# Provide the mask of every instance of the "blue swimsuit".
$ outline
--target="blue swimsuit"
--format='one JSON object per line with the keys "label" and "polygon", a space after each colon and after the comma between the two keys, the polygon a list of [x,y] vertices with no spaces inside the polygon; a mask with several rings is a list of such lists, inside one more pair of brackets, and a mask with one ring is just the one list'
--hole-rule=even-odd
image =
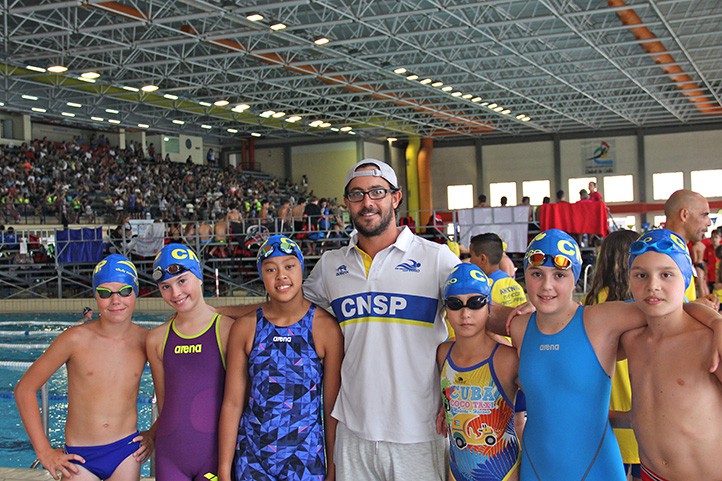
{"label": "blue swimsuit", "polygon": [[249,358],[250,398],[240,420],[238,440],[238,454],[235,469],[236,481],[325,480],[324,430],[322,423],[322,385],[323,365],[315,350],[312,333],[312,327],[316,306],[312,304],[304,317],[293,325],[284,327],[275,326],[264,317],[261,307],[257,311],[257,322],[253,346]]}
{"label": "blue swimsuit", "polygon": [[136,432],[116,442],[104,445],[94,446],[69,446],[66,444],[64,450],[66,454],[77,454],[84,458],[85,463],[73,460],[70,462],[80,465],[102,480],[110,477],[122,462],[140,448],[140,442],[131,441],[140,434],[137,430]]}
{"label": "blue swimsuit", "polygon": [[620,451],[608,420],[611,380],[600,364],[586,333],[583,320],[584,307],[579,307],[570,322],[558,333],[551,335],[542,334],[537,328],[536,314],[532,314],[525,333],[520,354],[519,378],[527,398],[528,420],[523,437],[521,481],[626,481]]}

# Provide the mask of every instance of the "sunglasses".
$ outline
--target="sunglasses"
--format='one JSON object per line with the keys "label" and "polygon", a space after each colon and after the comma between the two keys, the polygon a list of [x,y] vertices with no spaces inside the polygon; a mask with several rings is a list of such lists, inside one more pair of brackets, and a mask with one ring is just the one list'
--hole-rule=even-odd
{"label": "sunglasses", "polygon": [[457,297],[449,297],[444,300],[445,305],[448,310],[458,311],[465,307],[472,310],[477,310],[481,309],[486,306],[488,301],[488,296],[478,295],[469,298],[465,304]]}
{"label": "sunglasses", "polygon": [[267,258],[277,249],[283,253],[287,255],[295,255],[295,244],[289,242],[285,242],[277,243],[275,242],[270,244],[266,244],[259,249],[258,257],[262,260]]}
{"label": "sunglasses", "polygon": [[637,255],[646,252],[651,249],[661,253],[680,252],[682,249],[674,244],[675,243],[668,239],[663,239],[652,243],[652,242],[635,241],[630,246],[630,253],[633,255]]}
{"label": "sunglasses", "polygon": [[571,268],[573,263],[571,259],[563,255],[559,254],[556,255],[546,254],[540,251],[533,251],[526,256],[528,265],[536,267],[543,266],[548,259],[552,259],[552,265],[557,268],[563,270],[567,270]]}
{"label": "sunglasses", "polygon": [[111,298],[114,294],[118,294],[121,297],[129,297],[134,291],[133,287],[129,285],[125,285],[117,291],[113,291],[107,288],[103,287],[99,287],[95,288],[97,296],[102,299],[107,299]]}
{"label": "sunglasses", "polygon": [[157,266],[152,273],[152,277],[155,282],[160,281],[163,277],[164,272],[172,276],[175,276],[189,270],[186,266],[179,264],[170,264],[165,268],[160,267],[162,266]]}

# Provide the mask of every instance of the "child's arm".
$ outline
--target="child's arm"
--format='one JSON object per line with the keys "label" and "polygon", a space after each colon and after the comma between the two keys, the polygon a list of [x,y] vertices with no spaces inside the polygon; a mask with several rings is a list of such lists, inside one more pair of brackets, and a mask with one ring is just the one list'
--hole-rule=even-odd
{"label": "child's arm", "polygon": [[[448,435],[448,427],[446,423],[445,416],[444,400],[442,398],[435,421],[437,433],[445,437]],[[452,344],[453,343],[448,341],[441,344],[437,347],[437,366],[440,373],[443,366],[443,364]]]}
{"label": "child's arm", "polygon": [[693,302],[689,303],[684,303],[683,307],[685,312],[699,322],[713,330],[714,334],[714,341],[716,348],[712,360],[709,372],[716,373],[720,364],[720,357],[722,354],[722,321],[722,316],[716,311],[711,308],[699,303]]}
{"label": "child's arm", "polygon": [[167,327],[167,323],[165,323],[153,329],[148,333],[146,341],[146,354],[150,365],[153,382],[157,408],[159,417],[160,417],[164,400],[164,371],[162,359],[163,340]]}
{"label": "child's arm", "polygon": [[17,384],[14,391],[14,396],[22,422],[27,432],[33,447],[43,467],[48,470],[53,479],[60,479],[58,472],[62,473],[63,478],[71,477],[79,472],[78,466],[70,460],[85,462],[83,458],[74,454],[65,454],[61,448],[53,449],[43,429],[40,412],[37,400],[37,393],[45,382],[64,364],[70,359],[73,351],[75,334],[73,330],[78,328],[71,328],[60,335],[48,348],[30,367]]}
{"label": "child's arm", "polygon": [[341,380],[341,367],[344,351],[344,342],[342,333],[335,318],[325,311],[319,308],[315,312],[313,327],[313,337],[317,352],[323,359],[323,396],[326,455],[327,472],[326,480],[331,481],[335,480],[335,466],[333,460],[337,420],[331,416],[340,388]]}
{"label": "child's arm", "polygon": [[248,388],[248,370],[247,345],[253,338],[255,327],[255,314],[251,314],[237,320],[231,328],[226,349],[226,373],[224,395],[219,421],[218,450],[219,454],[218,467],[218,481],[230,481],[238,433],[239,422],[246,400]]}
{"label": "child's arm", "polygon": [[[155,438],[157,427],[157,419],[148,430],[140,432],[139,435],[132,440],[134,442],[139,442],[140,446],[136,452],[132,454],[138,463],[142,464],[150,458],[155,448]],[[147,346],[149,334],[149,331],[145,330],[144,344],[146,353],[146,360],[147,358]]]}
{"label": "child's arm", "polygon": [[259,305],[260,304],[249,304],[247,305],[223,306],[211,306],[215,311],[223,316],[229,317],[233,319],[238,319],[247,315],[250,313],[255,313]]}

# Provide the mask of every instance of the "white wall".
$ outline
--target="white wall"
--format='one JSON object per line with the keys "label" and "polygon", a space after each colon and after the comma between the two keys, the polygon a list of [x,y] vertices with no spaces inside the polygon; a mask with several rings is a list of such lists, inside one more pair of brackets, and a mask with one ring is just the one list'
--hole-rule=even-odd
{"label": "white wall", "polygon": [[315,144],[292,147],[293,177],[292,182],[300,183],[302,175],[306,174],[309,184],[309,188],[318,197],[342,198],[344,183],[347,170],[357,162],[357,154],[356,141],[321,144]]}
{"label": "white wall", "polygon": [[[255,158],[256,164],[260,166],[260,170],[274,177],[281,179],[286,179],[289,175],[286,171],[284,156],[284,149],[281,147],[275,147],[271,148],[255,149]],[[240,163],[240,152],[238,155],[238,160]]]}
{"label": "white wall", "polygon": [[430,164],[432,184],[432,193],[433,209],[444,210],[448,208],[447,186],[452,185],[461,185],[472,184],[476,190],[477,168],[475,160],[475,146],[448,147],[433,147]]}

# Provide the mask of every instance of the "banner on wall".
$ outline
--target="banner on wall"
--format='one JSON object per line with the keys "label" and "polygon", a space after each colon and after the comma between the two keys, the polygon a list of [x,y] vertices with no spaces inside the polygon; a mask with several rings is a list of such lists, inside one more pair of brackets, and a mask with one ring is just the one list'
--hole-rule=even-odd
{"label": "banner on wall", "polygon": [[460,237],[460,244],[468,248],[471,238],[478,234],[492,232],[500,236],[507,245],[507,252],[522,252],[526,251],[528,230],[529,212],[530,206],[525,206],[463,209],[457,211]]}
{"label": "banner on wall", "polygon": [[592,175],[614,173],[615,169],[616,148],[616,144],[615,140],[584,140],[581,145],[583,166],[585,175]]}

